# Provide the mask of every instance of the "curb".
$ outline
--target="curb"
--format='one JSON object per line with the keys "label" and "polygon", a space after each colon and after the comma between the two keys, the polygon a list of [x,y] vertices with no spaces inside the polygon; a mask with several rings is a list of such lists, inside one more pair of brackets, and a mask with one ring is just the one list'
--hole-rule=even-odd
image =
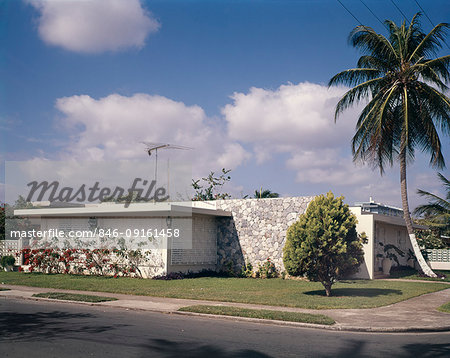
{"label": "curb", "polygon": [[171,314],[184,315],[188,315],[200,317],[206,317],[226,320],[250,322],[264,324],[293,327],[318,329],[334,331],[347,332],[387,333],[422,333],[445,332],[450,331],[450,326],[432,327],[410,327],[406,328],[396,327],[370,327],[348,326],[343,326],[338,323],[331,325],[325,325],[305,323],[274,320],[263,319],[243,317],[198,313],[194,312],[174,311]]}
{"label": "curb", "polygon": [[[126,307],[118,305],[113,306],[108,304],[108,302],[98,302],[100,303],[65,300],[51,299],[47,298],[18,296],[12,295],[6,296],[0,295],[2,297],[6,299],[10,298],[33,301],[38,301],[62,303],[101,307],[107,307],[113,309],[117,309],[137,311],[154,312],[165,314],[169,314],[219,319],[233,321],[237,321],[270,325],[290,327],[317,329],[341,332],[355,332],[378,333],[422,333],[445,332],[450,331],[450,325],[437,327],[409,327],[405,328],[399,327],[373,327],[351,326],[343,326],[338,323],[331,325],[326,325],[306,323],[285,321],[233,316],[209,314],[180,311],[170,311],[158,309],[147,309],[135,307]],[[112,302],[119,302],[119,300]]]}

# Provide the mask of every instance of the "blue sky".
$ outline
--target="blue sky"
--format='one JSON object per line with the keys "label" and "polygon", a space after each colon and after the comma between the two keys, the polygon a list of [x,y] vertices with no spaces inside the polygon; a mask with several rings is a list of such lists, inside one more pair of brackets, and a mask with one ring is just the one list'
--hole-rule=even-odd
{"label": "blue sky", "polygon": [[[283,1],[194,1],[82,0],[77,2],[61,0],[2,0],[1,5],[1,96],[0,119],[2,174],[5,160],[28,160],[34,158],[61,160],[72,158],[83,160],[146,159],[140,140],[167,142],[195,147],[190,154],[195,177],[223,167],[232,168],[232,181],[228,189],[237,197],[251,193],[262,186],[285,195],[310,195],[329,191],[344,195],[348,203],[366,200],[372,195],[375,200],[400,206],[397,165],[382,178],[377,171],[354,165],[351,160],[350,145],[357,109],[344,114],[337,124],[333,124],[332,109],[344,89],[327,89],[326,84],[333,74],[355,65],[359,54],[347,44],[348,34],[358,23],[337,1]],[[427,158],[419,154],[409,170],[409,189],[413,206],[421,202],[413,193],[419,188],[440,193],[435,171],[427,165]],[[364,0],[365,4],[380,18],[401,21],[403,17],[390,0]],[[425,1],[419,3],[434,23],[448,21],[450,8],[445,0]],[[342,0],[362,23],[383,32],[384,28],[360,1]],[[415,0],[395,0],[396,4],[409,19],[419,10]],[[448,137],[443,139],[447,161],[450,153]],[[424,16],[422,22],[425,30],[431,30],[431,25]]]}

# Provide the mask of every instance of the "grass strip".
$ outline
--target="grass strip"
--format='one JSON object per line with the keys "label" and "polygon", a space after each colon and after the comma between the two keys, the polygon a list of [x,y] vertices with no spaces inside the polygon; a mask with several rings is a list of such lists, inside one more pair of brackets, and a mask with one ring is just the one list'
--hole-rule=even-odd
{"label": "grass strip", "polygon": [[0,291],[8,291],[11,289],[5,288],[0,288]]}
{"label": "grass strip", "polygon": [[79,294],[68,293],[54,292],[46,292],[44,293],[33,294],[33,297],[46,298],[52,299],[65,300],[85,302],[89,302],[96,303],[101,302],[114,301],[118,299],[111,297],[99,296]]}
{"label": "grass strip", "polygon": [[435,281],[438,282],[450,282],[450,270],[433,270],[436,274],[440,274],[446,276],[443,278],[439,278],[441,277],[436,278],[430,277],[425,277],[418,274],[417,270],[411,269],[404,269],[406,270],[392,271],[389,278],[397,278],[415,280]]}
{"label": "grass strip", "polygon": [[291,312],[260,309],[251,309],[238,307],[228,306],[198,305],[181,307],[178,311],[208,314],[232,316],[244,317],[262,319],[276,320],[293,322],[297,322],[326,325],[332,325],[336,322],[331,318],[321,314],[312,314],[297,312]]}
{"label": "grass strip", "polygon": [[446,302],[448,303],[441,305],[443,306],[438,307],[438,311],[444,312],[446,313],[450,313],[450,302]]}

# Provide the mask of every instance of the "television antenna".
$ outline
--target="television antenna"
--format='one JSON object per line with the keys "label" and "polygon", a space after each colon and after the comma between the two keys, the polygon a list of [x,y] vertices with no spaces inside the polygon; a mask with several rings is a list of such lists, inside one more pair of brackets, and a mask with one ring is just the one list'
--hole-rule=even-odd
{"label": "television antenna", "polygon": [[[154,179],[156,183],[157,180],[158,158],[158,149],[170,149],[187,150],[191,150],[194,148],[190,147],[177,145],[166,143],[140,142],[146,146],[145,152],[146,151],[150,157],[154,151],[155,155],[155,175]],[[168,165],[168,194],[169,192],[169,163]]]}

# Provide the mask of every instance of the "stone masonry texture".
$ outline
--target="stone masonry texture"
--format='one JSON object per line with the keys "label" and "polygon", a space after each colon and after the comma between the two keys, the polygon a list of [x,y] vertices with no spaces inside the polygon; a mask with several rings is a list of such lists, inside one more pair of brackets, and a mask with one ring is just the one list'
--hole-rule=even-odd
{"label": "stone masonry texture", "polygon": [[222,217],[218,219],[218,238],[217,242],[218,256],[218,269],[224,269],[228,262],[232,262],[235,270],[239,270],[245,263],[251,263],[255,268],[269,258],[280,272],[284,271],[283,258],[283,249],[286,239],[286,232],[290,225],[297,221],[300,215],[304,213],[309,203],[313,200],[314,196],[302,197],[273,198],[263,199],[244,199],[222,200],[216,201],[217,209],[232,211],[232,217]]}

